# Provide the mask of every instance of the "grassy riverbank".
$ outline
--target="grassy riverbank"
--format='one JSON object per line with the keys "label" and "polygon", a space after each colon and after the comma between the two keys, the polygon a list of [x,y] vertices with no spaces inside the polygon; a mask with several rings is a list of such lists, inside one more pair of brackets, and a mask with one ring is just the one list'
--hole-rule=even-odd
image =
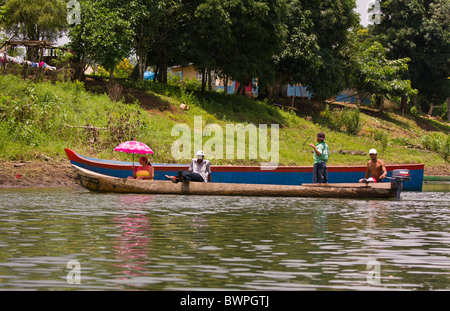
{"label": "grassy riverbank", "polygon": [[[134,83],[122,80],[124,99],[113,103],[105,93],[104,82],[90,78],[84,83],[76,82],[36,83],[8,75],[0,77],[0,158],[3,163],[11,162],[62,163],[68,162],[63,148],[71,148],[84,155],[119,160],[131,160],[129,155],[112,151],[119,142],[135,138],[149,145],[156,152],[150,159],[156,163],[188,162],[188,160],[176,160],[172,155],[172,145],[179,137],[171,136],[172,130],[176,124],[188,124],[194,138],[194,117],[201,117],[203,130],[207,124],[216,124],[223,130],[224,156],[226,147],[225,129],[228,124],[256,124],[279,125],[279,165],[312,165],[312,151],[308,144],[314,143],[316,133],[322,131],[326,133],[328,143],[332,151],[328,165],[365,164],[369,156],[362,154],[372,148],[377,148],[381,159],[390,164],[399,163],[425,163],[428,175],[449,175],[450,125],[410,115],[402,116],[393,112],[381,112],[368,108],[360,108],[358,134],[348,134],[345,124],[335,121],[344,113],[340,104],[309,101],[296,102],[293,109],[280,107],[267,102],[251,100],[240,96],[215,93],[203,94],[176,86],[164,85],[148,82]],[[248,150],[245,159],[238,159],[235,149],[235,156],[230,159],[213,159],[214,164],[237,164],[256,165],[268,159],[249,159]],[[179,108],[182,102],[191,108],[187,111]],[[203,144],[207,143],[213,136],[203,136]]]}

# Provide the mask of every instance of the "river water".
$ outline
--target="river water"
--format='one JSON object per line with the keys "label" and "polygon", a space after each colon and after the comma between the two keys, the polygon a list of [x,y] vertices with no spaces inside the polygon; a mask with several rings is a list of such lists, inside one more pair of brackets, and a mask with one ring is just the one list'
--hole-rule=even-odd
{"label": "river water", "polygon": [[450,191],[403,192],[401,201],[294,198],[216,197],[156,195],[98,194],[75,188],[60,188],[0,189],[0,290],[193,290],[261,290],[265,291],[314,290],[450,290]]}

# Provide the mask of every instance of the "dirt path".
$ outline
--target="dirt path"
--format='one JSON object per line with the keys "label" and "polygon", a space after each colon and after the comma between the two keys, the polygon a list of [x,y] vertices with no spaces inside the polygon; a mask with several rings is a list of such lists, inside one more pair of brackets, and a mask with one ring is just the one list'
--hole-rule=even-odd
{"label": "dirt path", "polygon": [[[139,91],[128,87],[124,87],[122,91],[122,95],[125,103],[132,103],[138,100],[141,107],[150,113],[162,112],[167,110],[173,113],[179,113],[179,110],[172,104],[144,91]],[[97,78],[87,77],[84,81],[85,88],[87,91],[99,94],[107,93],[107,81]]]}

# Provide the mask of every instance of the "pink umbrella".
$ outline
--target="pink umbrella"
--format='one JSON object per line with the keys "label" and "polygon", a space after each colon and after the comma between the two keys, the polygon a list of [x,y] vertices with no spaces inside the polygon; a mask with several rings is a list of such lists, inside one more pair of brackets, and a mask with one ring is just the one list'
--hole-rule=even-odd
{"label": "pink umbrella", "polygon": [[134,164],[134,155],[135,153],[144,154],[154,154],[154,153],[150,147],[143,143],[138,141],[127,141],[120,144],[115,148],[114,147],[114,151],[124,152],[133,154],[133,166]]}

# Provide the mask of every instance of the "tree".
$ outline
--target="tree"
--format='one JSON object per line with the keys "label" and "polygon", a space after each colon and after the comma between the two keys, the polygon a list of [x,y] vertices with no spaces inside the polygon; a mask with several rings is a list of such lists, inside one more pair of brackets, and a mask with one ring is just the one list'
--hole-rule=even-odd
{"label": "tree", "polygon": [[278,77],[283,83],[287,82],[292,84],[301,83],[313,91],[315,97],[322,99],[328,98],[338,93],[348,84],[346,70],[349,59],[348,48],[348,30],[358,25],[358,17],[354,11],[356,5],[354,0],[327,0],[323,1],[305,0],[288,0],[287,5],[287,12],[285,22],[287,33],[284,50],[276,59]]}
{"label": "tree", "polygon": [[155,13],[158,9],[158,2],[153,0],[127,0],[129,1],[124,1],[126,14],[127,18],[130,23],[130,26],[134,33],[131,44],[137,57],[137,64],[136,66],[139,80],[144,80],[143,76],[146,68],[149,49],[151,49],[154,38],[154,31],[158,22]]}
{"label": "tree", "polygon": [[226,9],[224,1],[214,0],[208,0],[199,4],[195,9],[194,13],[191,15],[189,23],[191,26],[185,34],[185,41],[184,52],[188,61],[193,63],[199,71],[203,73],[202,86],[202,92],[204,92],[206,87],[204,76],[207,70],[209,71],[213,70],[217,72],[221,72],[225,59],[230,60],[229,44],[231,37],[231,30],[232,26],[229,13]]}
{"label": "tree", "polygon": [[93,0],[84,0],[82,4],[81,22],[71,27],[69,34],[71,41],[70,45],[75,51],[92,59],[110,72],[110,82],[113,81],[114,68],[126,57],[129,55],[131,47],[131,39],[134,34],[131,28],[130,23],[126,18],[123,3],[119,1]]}
{"label": "tree", "polygon": [[450,2],[446,0],[387,0],[381,2],[381,13],[380,23],[372,26],[374,33],[380,36],[381,43],[388,48],[387,58],[394,59],[408,57],[412,60],[409,65],[408,74],[413,87],[419,90],[419,98],[423,100],[423,108],[430,109],[433,104],[442,104],[450,94],[450,80],[446,79],[450,76],[450,19]]}
{"label": "tree", "polygon": [[189,12],[192,12],[191,5],[191,1],[171,0],[172,1],[159,0],[155,0],[156,7],[151,16],[153,20],[151,24],[147,26],[150,33],[150,41],[149,43],[151,47],[149,52],[156,63],[155,65],[159,68],[158,81],[163,83],[167,83],[167,71],[169,64],[175,59],[180,58],[182,46],[185,44],[182,39],[186,31],[187,23],[189,16]]}
{"label": "tree", "polygon": [[[43,40],[54,41],[67,29],[66,12],[66,3],[62,0],[9,0],[4,4],[3,13],[2,24],[7,34],[12,38],[18,40]],[[28,50],[28,59],[35,61],[37,58],[37,48]]]}
{"label": "tree", "polygon": [[7,0],[4,6],[5,14],[4,26],[6,31],[11,34],[14,34],[17,39],[22,40],[47,40],[51,41],[56,39],[67,27],[66,14],[66,3],[62,0]]}
{"label": "tree", "polygon": [[320,48],[317,36],[313,31],[314,24],[311,18],[312,12],[303,8],[300,0],[289,1],[286,11],[285,20],[286,35],[282,52],[275,56],[275,62],[277,66],[277,79],[280,84],[290,84],[305,83],[308,76],[315,76],[322,64],[320,57]]}
{"label": "tree", "polygon": [[402,73],[408,71],[408,66],[409,58],[405,58],[394,60],[390,60],[386,59],[386,53],[384,48],[379,42],[372,40],[361,40],[354,47],[353,64],[351,74],[351,87],[356,90],[359,94],[369,93],[375,97],[377,106],[382,109],[382,97],[392,97],[397,96],[405,98],[417,94],[417,90],[411,89],[411,81],[402,79]]}
{"label": "tree", "polygon": [[[194,63],[197,69],[205,74],[213,70],[220,73],[227,81],[229,77],[239,82],[244,85],[253,78],[263,76],[273,68],[273,55],[280,51],[281,19],[282,1],[265,1],[249,0],[243,1],[227,0],[223,1],[215,0],[193,2],[194,13],[188,21],[191,27],[186,30],[185,50],[188,61]],[[203,91],[206,85],[202,83]]]}
{"label": "tree", "polygon": [[273,56],[280,52],[283,35],[282,16],[283,2],[279,1],[262,1],[248,0],[246,1],[229,1],[227,8],[231,21],[231,37],[228,43],[229,56],[221,61],[221,66],[224,72],[242,85],[246,85],[252,78],[268,76],[275,69],[273,65]]}

